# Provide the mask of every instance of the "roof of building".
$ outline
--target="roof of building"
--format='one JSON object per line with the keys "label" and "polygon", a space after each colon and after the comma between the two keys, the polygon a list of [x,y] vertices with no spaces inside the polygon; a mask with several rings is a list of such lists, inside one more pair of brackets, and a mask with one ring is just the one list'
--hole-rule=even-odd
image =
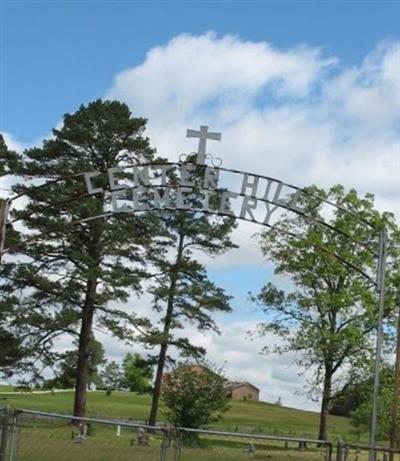
{"label": "roof of building", "polygon": [[231,391],[242,386],[248,386],[254,388],[257,392],[260,389],[248,382],[240,381],[226,381],[224,384],[224,386],[225,390],[230,391]]}
{"label": "roof of building", "polygon": [[[231,391],[242,386],[248,386],[254,389],[258,392],[259,392],[259,388],[248,382],[244,381],[234,381],[226,380],[224,383],[224,387],[226,391]],[[189,368],[194,369],[198,369],[210,372],[214,372],[211,370],[206,366],[202,364],[198,364],[195,363],[191,364],[187,364],[183,366]],[[164,373],[164,377],[165,377],[174,372],[174,370],[172,370],[172,371]]]}
{"label": "roof of building", "polygon": [[[200,364],[185,364],[179,366],[182,368],[193,370],[212,372],[209,368],[204,365]],[[176,370],[176,368],[170,371],[167,371],[162,374],[165,376],[167,376],[174,373]]]}

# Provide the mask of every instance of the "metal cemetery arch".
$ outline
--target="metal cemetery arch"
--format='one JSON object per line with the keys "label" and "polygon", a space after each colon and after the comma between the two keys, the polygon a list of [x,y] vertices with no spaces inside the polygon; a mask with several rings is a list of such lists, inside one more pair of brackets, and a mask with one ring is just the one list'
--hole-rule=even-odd
{"label": "metal cemetery arch", "polygon": [[[371,421],[370,448],[375,446],[378,401],[379,375],[383,329],[384,295],[387,237],[384,231],[379,231],[370,223],[357,214],[306,190],[271,177],[222,167],[222,160],[206,153],[206,143],[208,139],[220,141],[221,133],[210,133],[207,126],[201,126],[200,131],[188,130],[187,137],[199,139],[198,151],[188,156],[182,154],[178,163],[167,162],[149,163],[138,165],[127,165],[107,169],[108,187],[104,188],[104,171],[101,177],[101,188],[98,182],[100,172],[89,172],[51,181],[39,187],[44,187],[50,183],[66,180],[85,180],[88,196],[100,194],[104,196],[105,209],[102,214],[72,222],[71,226],[97,219],[110,217],[116,214],[142,212],[149,210],[187,210],[222,216],[231,216],[237,219],[260,224],[275,231],[296,237],[292,233],[272,223],[275,212],[279,210],[289,211],[328,228],[332,231],[349,239],[357,245],[370,253],[377,260],[377,272],[376,279],[349,261],[318,244],[313,246],[329,254],[364,277],[376,290],[379,296],[377,338],[374,377],[373,412]],[[342,230],[333,226],[327,221],[309,215],[301,206],[302,196],[316,200],[316,205],[324,205],[356,217],[359,221],[373,229],[377,238],[379,233],[379,250],[375,251]],[[192,193],[203,197],[200,207],[192,208],[189,200]],[[232,191],[230,186],[234,183],[230,175],[240,175],[242,179],[239,190]],[[219,205],[217,209],[210,207],[210,196],[217,194]],[[4,240],[0,231],[0,253],[7,253],[11,248],[1,252],[1,244]],[[227,185],[221,185],[221,177],[227,176]],[[374,450],[370,451],[370,461],[374,460]],[[174,182],[170,182],[170,172],[174,175]],[[4,216],[9,204],[5,203]],[[121,177],[129,182],[121,183]],[[193,183],[193,174],[198,179]],[[211,165],[206,165],[206,160],[210,161]]]}
{"label": "metal cemetery arch", "polygon": [[[331,207],[353,216],[374,230],[374,226],[354,213],[329,201],[301,188],[268,176],[219,167],[184,163],[163,162],[165,163],[150,163],[109,169],[110,190],[105,190],[94,186],[93,181],[99,173],[93,172],[84,174],[88,191],[88,195],[107,194],[110,201],[110,209],[101,214],[76,221],[76,224],[98,219],[111,217],[116,214],[127,214],[155,210],[187,210],[220,216],[231,216],[236,219],[261,225],[284,234],[295,237],[295,235],[271,223],[271,217],[278,208],[284,210],[289,211],[328,228],[334,232],[340,234],[349,239],[378,259],[379,253],[373,250],[346,232],[333,226],[328,222],[308,215],[297,204],[302,195],[314,199]],[[248,188],[248,178],[255,178],[257,186],[262,179],[267,183],[268,192],[272,192],[270,198],[265,194],[261,196],[246,194],[243,183],[240,191],[234,192],[217,189],[217,180],[213,187],[200,188],[186,184],[184,187],[164,184],[151,184],[147,173],[143,173],[144,169],[185,171],[184,175],[196,168],[205,170],[205,176],[219,178],[221,172],[243,175]],[[185,204],[183,193],[191,193],[208,195],[215,194],[219,195],[222,202],[222,208],[214,209],[207,206],[200,208],[194,208]],[[139,179],[141,173],[146,179],[134,186],[122,186],[116,183],[115,173],[118,169],[120,173],[129,168],[137,172],[133,174]],[[343,263],[358,272],[373,285],[377,286],[377,281],[360,268],[322,246],[317,244],[312,244],[317,248],[332,255]],[[266,206],[266,212],[261,220],[253,215],[260,202]],[[237,214],[229,207],[231,200],[242,199],[240,210]],[[167,192],[172,192],[178,194],[178,203],[168,205]],[[152,191],[155,195],[152,200],[141,202],[140,192],[146,197]],[[285,199],[280,195],[284,188],[289,189],[289,199]],[[126,195],[131,192],[134,196],[129,199]],[[120,206],[118,200],[124,202]],[[133,206],[125,203],[132,202]]]}
{"label": "metal cemetery arch", "polygon": [[[363,270],[321,246],[313,245],[330,254],[359,273],[374,286],[379,296],[378,307],[378,320],[374,377],[373,407],[370,434],[370,447],[375,447],[378,403],[379,377],[382,344],[387,237],[385,231],[379,231],[379,251],[375,252],[342,230],[331,225],[327,222],[308,215],[298,204],[302,194],[307,195],[334,208],[353,215],[370,227],[378,234],[378,230],[370,223],[362,219],[356,214],[320,197],[311,194],[303,189],[270,177],[221,167],[222,160],[206,153],[206,139],[221,140],[221,133],[208,133],[208,126],[201,126],[199,131],[187,130],[187,137],[199,138],[199,144],[194,163],[167,163],[136,165],[126,165],[122,168],[112,168],[108,170],[108,175],[112,208],[103,214],[79,222],[108,217],[116,213],[129,213],[154,209],[198,211],[223,216],[232,216],[238,219],[257,223],[282,233],[291,234],[285,230],[271,224],[270,220],[273,213],[279,208],[291,211],[326,227],[337,233],[345,236],[372,254],[377,259],[377,272],[375,280]],[[242,183],[240,191],[230,192],[229,188],[221,191],[220,178],[222,172],[242,175]],[[98,174],[96,171],[84,175],[89,194],[107,193],[103,189],[95,186],[93,182]],[[195,192],[204,196],[203,208],[191,208],[183,195]],[[133,185],[118,184],[117,175],[124,174],[128,169],[132,169]],[[166,172],[171,170],[180,174],[179,187],[168,185]],[[210,209],[208,205],[210,192],[219,194],[220,206],[218,210]],[[190,176],[200,168],[203,172],[203,183],[192,184]],[[254,214],[260,202],[266,207],[263,220],[257,219]],[[242,198],[240,212],[232,212],[230,201]],[[161,179],[156,184],[150,180],[149,169],[159,170],[157,175],[152,179]],[[258,197],[257,193],[261,180],[266,182],[263,195]],[[176,196],[175,204],[170,204],[168,195],[172,190]],[[370,453],[370,461],[376,459],[373,449]],[[285,188],[290,189],[284,198],[281,191]],[[206,166],[206,159],[212,160],[212,166]],[[153,192],[153,201],[149,200],[149,193]],[[122,199],[123,205],[118,205],[118,199]],[[131,197],[126,196],[130,191]],[[142,201],[139,194],[143,194]]]}

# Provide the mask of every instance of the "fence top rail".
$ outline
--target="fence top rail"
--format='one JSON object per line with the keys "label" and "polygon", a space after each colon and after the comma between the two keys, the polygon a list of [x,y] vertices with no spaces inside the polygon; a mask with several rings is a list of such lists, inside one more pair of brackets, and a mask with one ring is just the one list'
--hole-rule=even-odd
{"label": "fence top rail", "polygon": [[304,438],[299,438],[283,436],[279,436],[259,434],[244,433],[236,432],[223,431],[200,429],[186,428],[182,427],[178,427],[177,430],[183,432],[209,435],[222,436],[236,437],[241,438],[248,438],[269,440],[298,443],[301,442],[320,445],[331,446],[332,442],[325,440],[310,439]]}
{"label": "fence top rail", "polygon": [[173,427],[151,426],[145,424],[133,423],[120,420],[111,420],[86,417],[79,417],[71,415],[66,415],[55,413],[23,409],[16,409],[16,414],[24,414],[47,418],[51,418],[86,422],[90,422],[102,424],[118,425],[126,427],[149,429],[149,430],[167,432],[172,430],[176,430],[181,432],[220,436],[243,438],[250,438],[264,440],[281,441],[286,442],[299,443],[301,442],[313,444],[321,444],[325,446],[332,446],[332,442],[325,440],[279,436],[223,431],[179,427],[175,428]]}
{"label": "fence top rail", "polygon": [[398,454],[400,453],[400,449],[385,447],[377,446],[373,446],[361,444],[344,443],[343,446],[353,449],[369,450],[370,451],[382,452]]}
{"label": "fence top rail", "polygon": [[125,421],[119,420],[112,420],[100,419],[88,417],[79,417],[71,415],[63,415],[55,413],[45,412],[23,409],[16,409],[16,414],[25,414],[37,416],[47,418],[56,418],[65,420],[69,420],[86,422],[90,422],[102,424],[108,424],[118,426],[118,425],[126,427],[139,428],[148,429],[154,431],[162,431],[164,432],[168,430],[166,427],[156,426],[151,426],[143,424],[137,423],[130,423]]}

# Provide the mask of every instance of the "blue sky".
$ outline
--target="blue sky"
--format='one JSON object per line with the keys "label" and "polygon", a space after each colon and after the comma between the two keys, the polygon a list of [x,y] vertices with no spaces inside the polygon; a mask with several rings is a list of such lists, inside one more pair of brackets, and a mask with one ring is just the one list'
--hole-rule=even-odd
{"label": "blue sky", "polygon": [[[222,131],[222,142],[212,144],[212,152],[224,159],[224,166],[266,174],[300,186],[316,183],[327,188],[336,183],[376,194],[377,207],[400,214],[400,197],[398,185],[400,164],[400,1],[301,1],[220,2],[180,2],[13,1],[0,3],[1,46],[0,51],[0,127],[10,147],[19,150],[38,142],[61,122],[63,114],[75,111],[80,104],[101,97],[115,98],[127,103],[135,115],[148,117],[148,135],[161,154],[173,159],[180,153],[194,150],[194,141],[185,139],[185,129],[210,124],[212,131]],[[232,378],[246,377],[261,388],[263,399],[274,401],[281,396],[284,404],[305,408],[316,407],[294,391],[305,386],[305,378],[299,378],[290,356],[260,359],[258,352],[263,344],[247,341],[246,332],[254,327],[261,314],[248,302],[247,291],[257,291],[267,279],[271,279],[273,268],[263,260],[252,235],[261,229],[244,223],[240,225],[233,237],[241,248],[213,261],[203,259],[212,278],[234,296],[232,315],[218,317],[223,335],[202,336],[191,330],[190,336],[208,349],[211,360],[219,364],[227,359],[227,371]],[[111,358],[119,361],[127,346],[101,336]],[[293,371],[291,380],[286,379],[288,367]],[[286,280],[274,279],[284,287]],[[265,338],[272,344],[275,338]]]}
{"label": "blue sky", "polygon": [[102,96],[117,72],[142,62],[148,50],[167,41],[180,33],[201,34],[211,29],[219,34],[238,34],[243,40],[258,41],[266,40],[276,46],[287,48],[303,43],[324,48],[328,53],[340,57],[342,64],[349,65],[359,63],[370,49],[380,40],[399,38],[400,2],[396,1],[249,1],[142,1],[116,1],[112,2],[80,1],[13,1],[2,1],[0,6],[2,38],[1,53],[1,110],[0,129],[15,134],[22,142],[29,142],[47,134],[50,128],[59,121],[65,112],[74,111],[79,104]]}

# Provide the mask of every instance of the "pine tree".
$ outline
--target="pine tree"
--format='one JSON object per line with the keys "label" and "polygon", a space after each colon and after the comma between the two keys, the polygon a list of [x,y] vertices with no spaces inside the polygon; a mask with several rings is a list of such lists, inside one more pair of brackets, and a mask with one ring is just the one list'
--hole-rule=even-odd
{"label": "pine tree", "polygon": [[1,186],[0,191],[0,264],[1,264],[6,237],[8,240],[8,244],[16,246],[18,239],[18,234],[12,227],[6,225],[7,221],[10,199],[10,194],[7,186],[6,178],[10,179],[17,168],[21,157],[15,152],[9,149],[6,144],[4,138],[0,133],[0,182]]}
{"label": "pine tree", "polygon": [[109,219],[82,220],[103,213],[105,195],[88,195],[82,173],[96,170],[101,174],[96,178],[106,189],[108,168],[128,163],[132,164],[151,161],[155,155],[147,138],[142,137],[147,120],[133,117],[127,106],[118,102],[98,100],[80,108],[76,113],[64,116],[63,127],[53,130],[53,138],[45,140],[42,147],[27,150],[18,167],[18,173],[26,178],[26,182],[13,187],[15,192],[26,196],[27,204],[24,209],[13,211],[13,217],[23,224],[25,231],[25,245],[19,249],[22,257],[17,263],[10,261],[5,269],[8,288],[20,290],[19,318],[30,328],[26,336],[39,357],[41,366],[52,363],[56,357],[51,346],[60,335],[66,333],[78,338],[77,380],[75,387],[74,416],[85,415],[88,375],[88,360],[94,323],[108,330],[114,335],[125,340],[133,339],[138,329],[148,326],[148,322],[135,316],[133,307],[121,308],[116,306],[127,302],[132,291],[140,292],[142,280],[145,276],[144,249],[152,239],[152,226],[145,215],[116,215]]}
{"label": "pine tree", "polygon": [[[168,348],[173,347],[186,357],[200,358],[206,351],[193,345],[189,338],[180,336],[179,332],[189,324],[195,325],[199,330],[213,330],[218,332],[218,328],[211,315],[216,312],[230,312],[230,297],[219,287],[208,278],[205,266],[198,261],[199,252],[214,257],[236,246],[230,241],[230,234],[236,223],[231,217],[217,217],[202,212],[177,210],[178,211],[159,213],[163,224],[160,236],[152,248],[151,259],[156,271],[150,291],[154,298],[153,308],[162,315],[160,327],[148,341],[153,345],[159,345],[159,350],[151,410],[149,420],[149,425],[155,425],[156,421],[163,374],[167,358]],[[199,191],[194,189],[189,199],[193,210],[200,201]],[[210,207],[217,207],[216,198],[210,201]],[[193,176],[199,175],[202,171],[194,171]]]}
{"label": "pine tree", "polygon": [[[54,378],[45,382],[45,387],[50,388],[70,389],[74,387],[77,379],[76,375],[77,371],[78,349],[64,351],[61,355],[57,366],[58,370],[59,370]],[[92,383],[97,386],[101,386],[102,382],[99,370],[99,367],[106,362],[104,348],[101,342],[92,337],[89,343],[89,352],[87,368],[88,368],[88,389]],[[76,341],[74,345],[77,346]]]}
{"label": "pine tree", "polygon": [[19,159],[19,155],[15,152],[7,147],[4,137],[0,133],[0,178],[4,177],[13,173],[13,171],[16,167]]}
{"label": "pine tree", "polygon": [[[30,351],[24,346],[18,330],[18,323],[17,312],[18,298],[13,290],[8,290],[0,280],[0,291],[1,295],[0,302],[0,366],[1,374],[8,377],[12,375],[16,367],[25,367],[29,365],[29,359]],[[12,226],[6,225],[9,206],[9,191],[4,187],[7,183],[5,177],[9,179],[18,164],[19,158],[18,154],[8,148],[2,135],[0,133],[0,179],[2,188],[0,190],[0,268],[3,258],[2,252],[4,248],[9,245],[14,246],[18,244],[19,239],[19,235]]]}

